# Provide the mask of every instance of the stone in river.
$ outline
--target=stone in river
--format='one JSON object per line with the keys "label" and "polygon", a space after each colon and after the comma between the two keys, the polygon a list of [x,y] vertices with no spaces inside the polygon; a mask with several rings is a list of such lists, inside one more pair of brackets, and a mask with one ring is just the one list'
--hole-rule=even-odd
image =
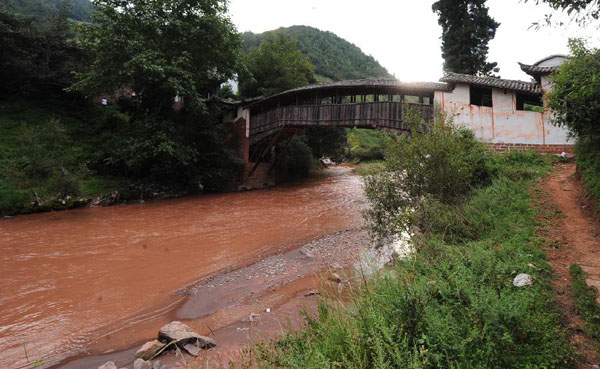
{"label": "stone in river", "polygon": [[135,357],[137,358],[141,358],[145,360],[149,360],[153,358],[158,352],[164,348],[165,344],[157,340],[153,340],[146,343],[137,351]]}
{"label": "stone in river", "polygon": [[97,368],[100,369],[117,369],[117,367],[114,362],[110,361],[106,363],[99,367]]}
{"label": "stone in river", "polygon": [[162,327],[159,332],[158,337],[160,341],[165,342],[177,341],[177,345],[181,347],[189,343],[196,344],[201,348],[210,348],[216,346],[216,344],[213,339],[198,334],[189,327],[183,323],[178,321],[174,321]]}
{"label": "stone in river", "polygon": [[139,358],[135,360],[133,365],[133,369],[152,369],[152,362],[144,360],[144,359]]}

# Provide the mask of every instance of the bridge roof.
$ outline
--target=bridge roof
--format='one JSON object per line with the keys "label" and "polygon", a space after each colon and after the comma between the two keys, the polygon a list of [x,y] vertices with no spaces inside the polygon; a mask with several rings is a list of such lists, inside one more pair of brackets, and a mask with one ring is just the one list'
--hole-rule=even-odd
{"label": "bridge roof", "polygon": [[451,90],[450,86],[446,83],[432,82],[402,82],[396,79],[357,79],[355,80],[349,80],[312,84],[292,89],[267,97],[252,101],[248,106],[251,106],[275,99],[308,92],[346,90],[350,90],[354,93],[359,94],[361,90],[366,94],[372,93],[373,90],[396,90],[401,92],[418,94],[421,93],[429,93],[440,90],[447,91]]}
{"label": "bridge roof", "polygon": [[541,87],[539,83],[503,79],[492,77],[483,77],[464,74],[452,73],[448,73],[439,81],[451,83],[465,83],[481,87],[495,88],[515,91],[533,95],[541,95],[542,93]]}

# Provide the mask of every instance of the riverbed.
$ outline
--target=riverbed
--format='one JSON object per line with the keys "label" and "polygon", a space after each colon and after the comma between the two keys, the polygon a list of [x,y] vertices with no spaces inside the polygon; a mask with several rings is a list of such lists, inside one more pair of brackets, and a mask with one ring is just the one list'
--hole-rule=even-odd
{"label": "riverbed", "polygon": [[[365,202],[360,179],[347,166],[332,167],[307,181],[253,192],[207,195],[129,205],[30,215],[0,222],[0,368],[25,368],[38,361],[43,369],[67,362],[71,357],[99,355],[114,349],[126,348],[155,335],[156,325],[189,311],[201,311],[190,307],[195,292],[214,276],[226,276],[278,255],[288,255],[299,247],[324,236],[359,227]],[[211,314],[223,310],[224,306],[200,308]],[[297,274],[301,281],[309,277],[305,274]]]}

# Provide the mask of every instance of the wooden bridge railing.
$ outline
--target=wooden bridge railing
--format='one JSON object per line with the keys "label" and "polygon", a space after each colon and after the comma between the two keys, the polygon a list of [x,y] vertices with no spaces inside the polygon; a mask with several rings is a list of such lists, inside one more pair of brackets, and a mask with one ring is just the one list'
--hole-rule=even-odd
{"label": "wooden bridge railing", "polygon": [[398,130],[408,130],[404,119],[406,111],[405,107],[417,110],[422,115],[426,122],[432,121],[434,116],[433,105],[417,104],[408,104],[401,102],[374,102],[371,103],[331,104],[319,105],[295,105],[278,107],[262,113],[251,115],[250,122],[250,136],[263,135],[268,132],[283,127],[328,126],[370,128],[378,128]]}

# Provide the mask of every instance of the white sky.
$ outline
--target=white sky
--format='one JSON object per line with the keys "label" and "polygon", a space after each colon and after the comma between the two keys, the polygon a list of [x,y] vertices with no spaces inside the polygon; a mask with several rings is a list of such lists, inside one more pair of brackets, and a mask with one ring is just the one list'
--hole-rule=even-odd
{"label": "white sky", "polygon": [[[361,48],[366,54],[370,54],[399,79],[405,81],[437,81],[443,74],[440,44],[441,29],[437,23],[437,17],[431,10],[432,0],[230,0],[230,15],[240,32],[250,31],[258,33],[273,29],[295,25],[306,25],[332,32]],[[549,10],[545,5],[535,5],[533,0],[526,4],[518,0],[487,0],[491,16],[501,24],[489,46],[488,60],[498,62],[501,78],[530,80],[521,70],[516,62],[533,63],[548,55],[568,53],[567,42],[569,37],[583,37],[589,39],[591,45],[598,46],[598,28],[583,29],[573,25],[566,28],[543,28],[539,30],[529,29],[533,22],[540,21]]]}

